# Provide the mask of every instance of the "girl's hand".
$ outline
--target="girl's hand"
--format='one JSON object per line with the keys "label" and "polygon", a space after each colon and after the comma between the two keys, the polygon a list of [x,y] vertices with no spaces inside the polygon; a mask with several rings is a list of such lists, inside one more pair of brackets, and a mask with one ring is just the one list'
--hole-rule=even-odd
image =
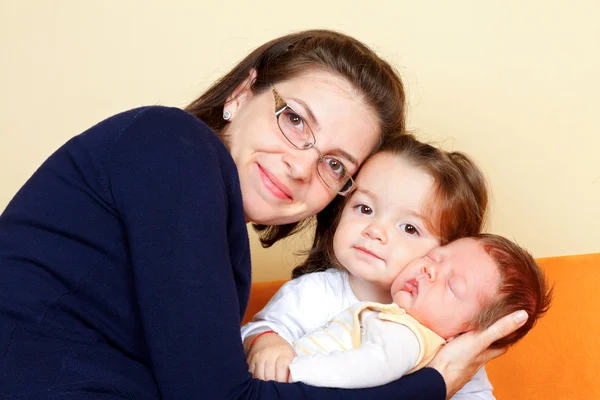
{"label": "girl's hand", "polygon": [[484,331],[464,333],[442,347],[428,366],[436,369],[444,378],[447,390],[447,399],[449,399],[473,377],[475,373],[489,361],[505,353],[508,349],[504,348],[490,349],[489,346],[497,340],[502,338],[513,332],[525,323],[528,317],[526,311],[518,311],[502,318]]}
{"label": "girl's hand", "polygon": [[253,377],[263,380],[274,380],[280,382],[288,382],[289,376],[289,370],[288,366],[296,355],[294,350],[291,345],[277,334],[273,333],[264,335],[257,339],[247,353],[247,361],[249,366],[249,370],[253,375]]}

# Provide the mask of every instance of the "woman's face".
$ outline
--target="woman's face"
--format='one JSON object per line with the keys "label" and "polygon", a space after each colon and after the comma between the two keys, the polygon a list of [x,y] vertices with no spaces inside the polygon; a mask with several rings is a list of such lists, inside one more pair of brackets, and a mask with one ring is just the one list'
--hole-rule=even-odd
{"label": "woman's face", "polygon": [[[232,117],[224,133],[228,137],[231,154],[238,168],[246,218],[248,222],[270,225],[278,225],[295,222],[314,215],[325,207],[338,194],[325,185],[317,173],[319,154],[315,149],[299,150],[290,143],[280,130],[275,113],[275,99],[271,89],[255,95],[248,89],[253,78],[251,73],[247,83],[240,86],[225,106],[225,111],[231,112]],[[379,127],[376,115],[365,103],[359,93],[344,79],[324,71],[312,70],[297,77],[274,84],[275,89],[287,104],[297,112],[302,119],[295,119],[294,124],[308,124],[313,132],[316,140],[316,146],[324,156],[332,156],[342,161],[352,176],[374,147],[379,137]]]}

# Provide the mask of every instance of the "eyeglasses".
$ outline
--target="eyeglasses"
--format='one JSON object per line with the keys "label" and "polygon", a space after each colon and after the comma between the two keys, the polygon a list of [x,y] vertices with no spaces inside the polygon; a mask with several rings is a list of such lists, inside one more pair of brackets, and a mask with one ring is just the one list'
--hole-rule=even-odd
{"label": "eyeglasses", "polygon": [[275,89],[271,84],[272,91],[275,101],[275,114],[279,128],[284,137],[296,148],[300,150],[307,150],[312,149],[316,150],[319,156],[317,163],[317,171],[320,178],[326,186],[341,195],[344,196],[350,193],[354,186],[354,182],[343,162],[337,158],[327,155],[323,155],[321,151],[316,147],[316,139],[314,134],[304,118],[285,102]]}

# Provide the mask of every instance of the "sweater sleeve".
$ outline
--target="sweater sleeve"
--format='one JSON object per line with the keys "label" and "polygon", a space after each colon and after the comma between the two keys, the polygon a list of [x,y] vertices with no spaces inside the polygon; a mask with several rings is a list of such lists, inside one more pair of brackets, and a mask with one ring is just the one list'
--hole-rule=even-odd
{"label": "sweater sleeve", "polygon": [[386,386],[365,391],[347,391],[317,388],[304,385],[267,382],[251,379],[239,334],[241,316],[247,303],[249,284],[249,248],[237,171],[227,151],[215,135],[193,117],[175,109],[151,108],[141,112],[135,120],[124,129],[114,147],[107,172],[108,184],[124,225],[131,255],[136,291],[151,368],[164,400],[200,398],[229,399],[353,399],[374,397],[382,399],[445,399],[445,384],[437,371],[429,369]]}

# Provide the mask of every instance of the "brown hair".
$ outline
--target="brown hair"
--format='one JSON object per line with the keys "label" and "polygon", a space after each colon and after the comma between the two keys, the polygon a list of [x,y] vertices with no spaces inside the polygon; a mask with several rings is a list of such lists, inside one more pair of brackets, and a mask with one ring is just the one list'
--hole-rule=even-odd
{"label": "brown hair", "polygon": [[[250,89],[256,94],[267,89],[271,84],[290,79],[312,69],[321,69],[338,75],[349,81],[362,95],[365,102],[375,113],[379,122],[380,140],[373,152],[390,136],[403,131],[405,124],[405,94],[400,77],[392,66],[380,58],[364,44],[353,38],[338,32],[326,30],[307,30],[277,38],[260,46],[246,57],[227,74],[216,82],[202,95],[186,107],[187,111],[203,121],[227,144],[224,132],[227,122],[222,118],[224,105],[231,94],[248,77],[251,70],[256,70],[257,76]],[[269,247],[279,240],[288,236],[307,226],[310,219],[277,226],[253,225],[260,235],[263,247]]]}
{"label": "brown hair", "polygon": [[[380,150],[405,160],[411,165],[428,173],[434,179],[434,185],[422,215],[431,217],[424,220],[428,230],[438,236],[442,245],[459,238],[477,235],[483,228],[487,211],[488,195],[486,181],[481,171],[471,159],[461,152],[448,152],[419,141],[412,135],[406,134],[385,142]],[[296,267],[291,274],[293,278],[312,272],[322,271],[332,267],[343,268],[337,260],[333,250],[333,239],[345,202],[344,198],[337,198],[318,214],[313,247],[304,263]]]}
{"label": "brown hair", "polygon": [[551,303],[553,288],[549,286],[543,271],[536,263],[531,254],[515,243],[501,236],[490,234],[481,234],[474,237],[484,248],[497,265],[500,273],[500,282],[497,295],[485,305],[483,311],[471,322],[471,329],[482,330],[487,328],[502,317],[519,310],[525,310],[529,317],[524,325],[511,334],[493,343],[491,347],[503,347],[511,345],[519,341],[549,309]]}

